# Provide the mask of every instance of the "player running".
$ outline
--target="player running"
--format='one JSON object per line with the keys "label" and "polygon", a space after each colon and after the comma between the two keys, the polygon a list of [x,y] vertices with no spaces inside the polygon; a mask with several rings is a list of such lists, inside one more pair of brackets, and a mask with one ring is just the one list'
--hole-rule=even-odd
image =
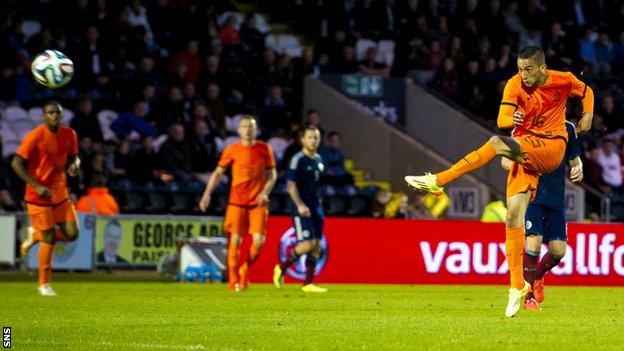
{"label": "player running", "polygon": [[43,118],[45,123],[41,124],[27,134],[17,150],[11,164],[14,171],[26,184],[25,194],[24,198],[31,224],[26,237],[21,246],[21,253],[24,258],[31,246],[37,241],[41,241],[38,254],[39,294],[43,296],[55,296],[56,294],[50,285],[51,280],[52,256],[56,242],[68,242],[76,240],[79,234],[74,206],[69,198],[65,170],[72,177],[78,175],[80,163],[78,156],[77,136],[74,130],[61,124],[63,113],[63,107],[56,101],[50,101],[43,106]]}
{"label": "player running", "polygon": [[321,253],[320,244],[323,234],[323,225],[324,217],[322,203],[320,177],[324,169],[321,156],[317,152],[321,138],[319,129],[311,125],[305,129],[301,138],[302,150],[292,157],[286,176],[288,192],[293,202],[291,206],[291,212],[296,232],[298,244],[291,251],[289,256],[284,262],[275,265],[273,280],[276,288],[282,288],[284,279],[283,275],[286,270],[303,255],[307,255],[306,260],[306,273],[302,291],[307,292],[315,292],[320,293],[327,292],[327,289],[313,284],[313,280],[316,263]]}

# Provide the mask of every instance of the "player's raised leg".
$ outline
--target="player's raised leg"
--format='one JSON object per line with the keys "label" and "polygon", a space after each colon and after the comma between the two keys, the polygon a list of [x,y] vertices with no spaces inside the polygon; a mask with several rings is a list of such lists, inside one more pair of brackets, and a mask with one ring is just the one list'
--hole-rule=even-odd
{"label": "player's raised leg", "polygon": [[487,164],[497,155],[506,157],[513,161],[522,162],[524,157],[519,143],[510,137],[498,136],[493,136],[484,144],[476,150],[469,153],[448,169],[435,174],[426,173],[420,176],[406,176],[405,181],[411,186],[419,190],[426,191],[435,194],[441,194],[445,185],[455,180],[465,174],[480,168]]}

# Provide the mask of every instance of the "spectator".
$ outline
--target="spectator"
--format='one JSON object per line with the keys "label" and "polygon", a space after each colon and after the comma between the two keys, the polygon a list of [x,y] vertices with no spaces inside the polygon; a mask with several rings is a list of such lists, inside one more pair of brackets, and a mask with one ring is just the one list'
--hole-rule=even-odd
{"label": "spectator", "polygon": [[260,117],[260,126],[264,136],[268,137],[270,136],[279,129],[290,132],[290,118],[288,108],[283,97],[283,91],[281,86],[275,85],[269,89],[269,95],[265,98]]}
{"label": "spectator", "polygon": [[191,170],[195,178],[205,183],[207,182],[211,172],[217,165],[218,152],[214,137],[205,120],[200,119],[196,119],[194,123],[193,131],[188,137],[188,144],[190,145],[191,153]]}
{"label": "spectator", "polygon": [[391,201],[391,195],[388,191],[383,189],[379,189],[375,195],[372,203],[370,216],[376,218],[384,218],[385,206]]}
{"label": "spectator", "polygon": [[230,46],[237,46],[241,44],[241,37],[240,32],[237,26],[236,17],[232,16],[229,16],[219,30],[219,38],[222,44],[227,47]]}
{"label": "spectator", "polygon": [[106,185],[107,183],[106,174],[102,172],[95,172],[92,177],[86,194],[80,197],[76,204],[76,210],[82,212],[93,213],[100,215],[110,216],[119,214],[119,207],[116,200],[109,192],[109,190]]}
{"label": "spectator", "polygon": [[184,123],[188,120],[185,116],[185,105],[184,96],[180,87],[181,86],[172,86],[169,90],[168,95],[168,99],[163,106],[162,114],[156,122],[156,124],[160,133],[166,132],[172,123]]}
{"label": "spectator", "polygon": [[580,57],[585,65],[588,72],[597,73],[598,69],[597,55],[595,42],[598,36],[592,29],[589,28],[585,30],[585,34],[579,44],[580,53]]}
{"label": "spectator", "polygon": [[213,83],[219,85],[223,84],[223,79],[222,74],[220,70],[220,60],[219,56],[213,54],[209,55],[205,58],[205,65],[204,69],[201,74],[200,80],[204,85],[206,84]]}
{"label": "spectator", "polygon": [[[85,39],[79,46],[75,57],[76,61],[76,72],[75,77],[83,88],[88,87],[93,80],[100,74],[106,74],[110,73],[110,68],[111,64],[109,56],[110,49],[104,46],[98,30],[96,26],[92,25],[86,29]],[[43,47],[51,47],[51,45],[47,45]]]}
{"label": "spectator", "polygon": [[141,99],[134,102],[132,111],[120,114],[116,120],[111,124],[111,129],[119,140],[124,140],[127,136],[138,140],[138,137],[148,135],[154,137],[157,135],[157,131],[145,118],[148,112],[147,103]]}
{"label": "spectator", "polygon": [[242,43],[245,47],[245,50],[249,52],[253,55],[260,55],[264,50],[265,46],[265,42],[264,35],[257,29],[255,17],[256,15],[253,13],[248,13],[245,18],[245,20],[241,27],[240,34]]}
{"label": "spectator", "polygon": [[159,156],[154,148],[152,136],[147,135],[142,137],[140,147],[133,156],[131,165],[127,171],[131,178],[139,184],[144,184],[165,181],[170,181],[173,177],[172,175],[162,170]]}
{"label": "spectator", "polygon": [[376,47],[371,47],[366,50],[366,55],[364,60],[359,63],[358,70],[361,73],[367,75],[379,75],[383,77],[389,77],[390,69],[386,64],[377,61],[377,57],[378,51]]}
{"label": "spectator", "polygon": [[608,191],[603,185],[603,181],[602,166],[599,161],[601,151],[599,147],[595,147],[587,150],[587,159],[583,162],[584,168],[584,181],[589,184],[596,187],[600,188],[604,192]]}
{"label": "spectator", "polygon": [[610,138],[603,138],[601,148],[598,157],[598,162],[602,169],[602,181],[614,191],[620,191],[623,184],[622,165],[620,157],[615,147],[615,141]]}
{"label": "spectator", "polygon": [[356,52],[355,47],[348,45],[342,48],[342,54],[340,59],[335,60],[333,64],[329,68],[330,72],[334,73],[343,74],[352,74],[357,72],[359,67],[358,63],[356,60]]}
{"label": "spectator", "polygon": [[606,75],[610,74],[611,70],[611,63],[613,60],[613,44],[609,37],[606,33],[601,33],[598,40],[595,45],[596,58],[597,74],[600,75]]}
{"label": "spectator", "polygon": [[414,215],[412,209],[410,208],[409,199],[407,195],[403,194],[400,196],[400,200],[396,214],[394,216],[395,219],[414,219]]}
{"label": "spectator", "polygon": [[[321,134],[322,139],[325,135],[325,131],[321,124],[321,116],[319,110],[315,109],[309,109],[306,113],[306,117],[304,121],[304,126],[309,124],[314,126],[319,130]],[[299,139],[298,137],[297,140]]]}
{"label": "spectator", "polygon": [[74,129],[79,136],[84,137],[88,137],[91,141],[100,143],[103,142],[103,137],[101,127],[93,108],[93,103],[89,95],[85,95],[79,100],[78,110],[71,121],[70,125],[72,129]]}
{"label": "spectator", "polygon": [[425,206],[424,201],[424,194],[416,192],[415,195],[412,211],[413,219],[434,219],[436,218],[430,209]]}
{"label": "spectator", "polygon": [[200,57],[198,53],[199,41],[195,39],[192,39],[187,42],[185,50],[176,54],[173,59],[172,63],[176,66],[177,64],[182,63],[186,66],[186,70],[183,78],[186,82],[197,83],[199,78],[200,70]]}
{"label": "spectator", "polygon": [[163,170],[173,175],[174,179],[180,181],[187,181],[191,179],[192,171],[192,150],[188,143],[185,140],[185,129],[183,124],[179,123],[175,123],[171,125],[168,140],[160,147],[160,157]]}
{"label": "spectator", "polygon": [[611,94],[604,95],[599,114],[603,117],[604,124],[605,124],[609,131],[617,131],[624,128],[624,114],[621,108],[617,107],[616,106],[613,95]]}
{"label": "spectator", "polygon": [[345,157],[344,153],[341,148],[340,139],[340,134],[334,131],[328,133],[328,144],[321,150],[321,154],[326,167],[326,172],[322,175],[323,183],[330,186],[341,188],[346,188],[348,192],[352,193],[356,192],[353,187],[354,181],[352,175],[348,173],[344,167]]}
{"label": "spectator", "polygon": [[130,6],[126,7],[122,15],[122,19],[127,23],[132,26],[140,26],[144,28],[146,34],[149,41],[153,41],[154,37],[147,15],[147,9],[142,5],[140,0],[132,0]]}

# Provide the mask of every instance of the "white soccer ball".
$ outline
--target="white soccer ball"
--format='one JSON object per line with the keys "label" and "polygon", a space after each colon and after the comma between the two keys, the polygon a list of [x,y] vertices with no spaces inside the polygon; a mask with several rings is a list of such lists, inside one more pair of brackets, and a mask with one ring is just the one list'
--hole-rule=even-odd
{"label": "white soccer ball", "polygon": [[37,55],[32,62],[31,71],[36,81],[44,86],[55,89],[64,86],[72,79],[74,71],[74,66],[72,61],[66,55],[59,51],[55,50],[45,50],[45,51]]}

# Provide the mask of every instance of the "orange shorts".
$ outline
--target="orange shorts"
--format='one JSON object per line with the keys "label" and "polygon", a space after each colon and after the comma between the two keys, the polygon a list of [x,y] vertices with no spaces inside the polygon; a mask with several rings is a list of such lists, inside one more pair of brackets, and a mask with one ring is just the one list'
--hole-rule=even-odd
{"label": "orange shorts", "polygon": [[226,233],[244,235],[258,233],[266,234],[266,228],[269,211],[268,206],[245,207],[234,205],[228,205],[226,211],[224,223],[224,230]]}
{"label": "orange shorts", "polygon": [[40,231],[45,231],[54,227],[55,224],[62,222],[76,222],[76,215],[74,206],[70,200],[66,200],[59,204],[52,206],[39,206],[27,203],[27,211],[29,215],[31,223],[35,230]]}
{"label": "orange shorts", "polygon": [[530,191],[534,192],[537,188],[539,176],[544,173],[548,173],[554,171],[561,163],[565,154],[566,142],[563,138],[543,138],[533,135],[526,135],[519,137],[513,137],[516,141],[520,142],[522,150],[525,156],[525,161],[521,164],[514,163],[508,174],[507,181],[507,197]]}

